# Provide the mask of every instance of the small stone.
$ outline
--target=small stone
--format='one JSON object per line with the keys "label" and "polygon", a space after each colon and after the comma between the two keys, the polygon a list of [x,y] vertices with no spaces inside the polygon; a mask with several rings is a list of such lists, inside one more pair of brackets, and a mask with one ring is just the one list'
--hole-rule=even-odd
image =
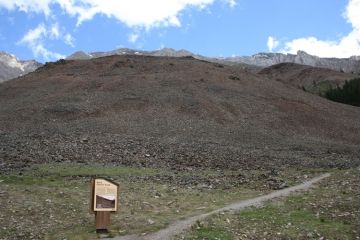
{"label": "small stone", "polygon": [[286,182],[281,183],[278,187],[278,189],[283,189],[288,187],[288,186]]}

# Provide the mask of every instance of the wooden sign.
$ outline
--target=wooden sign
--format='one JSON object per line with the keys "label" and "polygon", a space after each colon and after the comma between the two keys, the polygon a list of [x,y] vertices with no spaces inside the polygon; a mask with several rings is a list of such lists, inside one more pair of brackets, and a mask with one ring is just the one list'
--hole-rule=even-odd
{"label": "wooden sign", "polygon": [[119,186],[115,183],[110,180],[109,180],[102,178],[95,178],[94,181],[93,205],[93,211],[108,211],[112,212],[117,211]]}
{"label": "wooden sign", "polygon": [[115,212],[118,210],[119,188],[118,184],[108,179],[102,178],[93,178],[91,182],[91,209],[90,207],[91,212],[95,213],[96,228],[98,232],[101,231],[107,231],[107,228],[110,224],[110,212]]}

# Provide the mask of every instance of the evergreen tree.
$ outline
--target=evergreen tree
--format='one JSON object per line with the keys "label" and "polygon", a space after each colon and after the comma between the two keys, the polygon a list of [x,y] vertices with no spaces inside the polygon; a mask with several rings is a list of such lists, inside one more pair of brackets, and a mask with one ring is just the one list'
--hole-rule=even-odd
{"label": "evergreen tree", "polygon": [[333,101],[340,102],[346,104],[357,106],[360,106],[360,78],[356,78],[349,81],[346,81],[342,88],[338,86],[336,88],[332,88],[325,93],[325,97]]}

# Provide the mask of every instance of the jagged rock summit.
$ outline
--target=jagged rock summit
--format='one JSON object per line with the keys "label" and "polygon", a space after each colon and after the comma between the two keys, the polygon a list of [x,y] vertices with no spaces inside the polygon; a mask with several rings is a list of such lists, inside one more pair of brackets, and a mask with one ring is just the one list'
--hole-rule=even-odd
{"label": "jagged rock summit", "polygon": [[2,51],[0,51],[0,82],[3,82],[16,77],[24,75],[35,70],[43,64],[37,62],[34,60],[24,61],[20,60],[13,55]]}
{"label": "jagged rock summit", "polygon": [[151,51],[136,50],[132,49],[125,48],[121,48],[119,49],[118,49],[106,52],[96,52],[86,53],[82,51],[78,51],[67,57],[66,59],[71,60],[81,60],[95,58],[108,56],[117,55],[139,55],[154,56],[179,57],[192,56],[196,56],[196,55],[188,51],[183,49],[179,50],[177,50],[170,48],[164,48],[159,50]]}
{"label": "jagged rock summit", "polygon": [[311,66],[315,67],[326,68],[337,71],[355,74],[360,74],[360,56],[353,56],[349,58],[322,58],[315,56],[309,54],[303,51],[298,51],[296,55],[294,54],[272,53],[260,53],[250,56],[244,56],[236,57],[224,58],[225,61],[235,62],[239,62],[251,65],[254,65],[264,67],[268,67],[276,64],[285,63],[293,63]]}

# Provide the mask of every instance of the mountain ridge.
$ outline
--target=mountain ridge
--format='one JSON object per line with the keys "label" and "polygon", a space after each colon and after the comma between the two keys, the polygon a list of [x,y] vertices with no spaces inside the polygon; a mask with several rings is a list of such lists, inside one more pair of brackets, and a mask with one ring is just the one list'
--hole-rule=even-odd
{"label": "mountain ridge", "polygon": [[[135,50],[126,48],[122,48],[107,52],[99,52],[87,53],[80,51],[71,55],[66,59],[86,59],[114,55],[120,55],[129,54],[155,56],[164,56],[179,57],[190,56],[202,60],[213,62],[217,62],[229,65],[234,64],[244,64],[245,67],[256,66],[260,68],[268,67],[280,63],[293,63],[329,69],[336,71],[355,74],[360,74],[360,56],[353,56],[349,58],[322,58],[308,54],[303,51],[298,51],[297,54],[269,53],[258,53],[251,56],[244,56],[226,57],[222,58],[202,56],[202,55],[192,53],[186,50],[177,50],[170,48],[165,48],[154,51]],[[86,56],[85,58],[77,57],[80,56]]]}
{"label": "mountain ridge", "polygon": [[349,58],[323,58],[311,55],[303,51],[298,51],[297,54],[270,53],[259,53],[251,56],[237,57],[225,58],[226,61],[240,62],[252,65],[255,65],[263,67],[268,67],[276,64],[288,62],[289,63],[294,63],[316,67],[326,68],[337,71],[355,74],[360,74],[360,56],[353,56]]}
{"label": "mountain ridge", "polygon": [[20,60],[15,56],[11,54],[1,51],[0,52],[0,83],[9,80],[26,74],[35,70],[39,67],[43,65],[42,64],[37,62],[34,60]]}
{"label": "mountain ridge", "polygon": [[[281,63],[293,63],[311,66],[314,67],[330,69],[335,71],[360,75],[360,56],[353,56],[349,58],[322,58],[305,53],[307,52],[300,51],[296,54],[268,53],[258,53],[251,56],[240,56],[220,58],[202,56],[183,49],[177,50],[170,48],[165,48],[158,50],[150,51],[130,49],[126,48],[114,49],[116,50],[100,52],[102,51],[87,53],[83,51],[77,51],[67,57],[68,60],[82,60],[117,55],[139,55],[165,57],[191,57],[202,60],[227,65],[233,65],[254,72],[260,71],[264,68]],[[0,52],[0,82],[2,82],[15,78],[33,71],[42,65],[42,64],[33,60],[26,61],[20,60],[14,55],[4,52]]]}

